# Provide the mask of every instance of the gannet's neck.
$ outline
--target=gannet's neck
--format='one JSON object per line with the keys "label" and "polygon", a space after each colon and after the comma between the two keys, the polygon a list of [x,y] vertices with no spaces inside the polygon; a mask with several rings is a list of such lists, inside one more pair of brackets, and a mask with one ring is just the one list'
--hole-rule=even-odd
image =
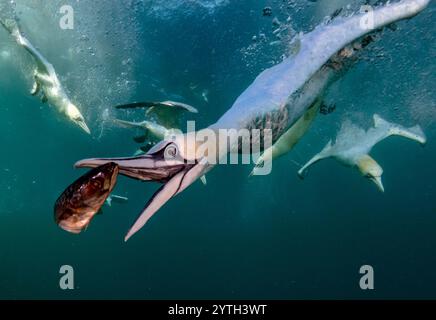
{"label": "gannet's neck", "polygon": [[[427,6],[430,0],[403,0],[398,2],[384,5],[375,9],[368,18],[368,13],[357,14],[347,17],[339,17],[328,24],[323,24],[308,33],[298,37],[299,49],[297,53],[277,65],[263,71],[247,89],[240,95],[232,106],[218,121],[215,127],[240,129],[249,126],[251,121],[255,123],[254,127],[261,129],[267,123],[284,123],[279,128],[283,131],[297,121],[305,112],[311,104],[290,105],[290,101],[298,99],[304,87],[330,59],[346,46],[372,32],[394,22],[414,16]],[[286,111],[285,106],[289,106]]]}

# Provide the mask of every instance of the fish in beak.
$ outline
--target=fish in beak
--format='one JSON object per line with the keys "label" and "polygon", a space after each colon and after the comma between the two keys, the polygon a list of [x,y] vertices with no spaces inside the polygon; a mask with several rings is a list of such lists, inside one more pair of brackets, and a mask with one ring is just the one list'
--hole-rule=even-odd
{"label": "fish in beak", "polygon": [[211,167],[206,161],[193,159],[189,160],[180,151],[177,143],[173,141],[166,141],[164,140],[151,149],[147,154],[128,158],[97,158],[81,160],[74,165],[78,168],[93,168],[98,167],[107,163],[114,163],[118,165],[119,173],[128,177],[144,181],[153,181],[163,183],[163,186],[154,194],[128,232],[124,240],[126,241],[144,226],[149,219],[168,201],[173,197],[184,190],[200,177]]}
{"label": "fish in beak", "polygon": [[102,166],[93,169],[78,179],[65,190],[56,201],[54,210],[56,223],[63,229],[69,232],[77,234],[88,227],[91,221],[98,212],[114,188],[117,180],[118,170],[118,166],[114,163],[107,163]]}

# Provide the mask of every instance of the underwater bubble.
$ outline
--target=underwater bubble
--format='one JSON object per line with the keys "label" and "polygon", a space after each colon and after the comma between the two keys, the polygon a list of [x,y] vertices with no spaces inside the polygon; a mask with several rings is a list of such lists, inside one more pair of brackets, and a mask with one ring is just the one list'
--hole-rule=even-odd
{"label": "underwater bubble", "polygon": [[0,57],[4,59],[9,59],[11,55],[9,51],[5,50],[2,50],[0,53]]}

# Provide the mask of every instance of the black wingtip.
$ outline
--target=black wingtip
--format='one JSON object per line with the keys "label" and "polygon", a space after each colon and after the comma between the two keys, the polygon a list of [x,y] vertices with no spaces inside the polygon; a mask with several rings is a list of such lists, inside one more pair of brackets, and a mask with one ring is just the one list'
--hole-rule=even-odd
{"label": "black wingtip", "polygon": [[115,106],[116,109],[125,109],[142,108],[147,108],[151,107],[155,105],[155,103],[151,102],[136,102],[134,103],[124,104]]}

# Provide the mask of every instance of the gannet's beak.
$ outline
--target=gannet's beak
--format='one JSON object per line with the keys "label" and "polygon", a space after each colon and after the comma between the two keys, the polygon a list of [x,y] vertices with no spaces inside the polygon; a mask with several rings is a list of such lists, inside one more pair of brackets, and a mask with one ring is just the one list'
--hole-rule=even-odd
{"label": "gannet's beak", "polygon": [[382,192],[384,192],[384,186],[383,188],[382,178],[383,170],[381,166],[370,156],[366,154],[357,159],[356,163],[357,167],[363,176],[369,179],[376,184],[377,188]]}
{"label": "gannet's beak", "polygon": [[91,133],[89,128],[86,123],[84,118],[77,106],[70,102],[69,102],[66,108],[65,112],[67,117],[73,122],[81,128],[87,133],[89,134]]}
{"label": "gannet's beak", "polygon": [[82,118],[78,119],[73,119],[73,122],[76,124],[81,128],[88,134],[92,133],[91,132],[84,119]]}
{"label": "gannet's beak", "polygon": [[382,192],[386,191],[384,189],[384,187],[382,181],[381,176],[376,176],[378,177],[371,177],[370,180],[374,182],[379,190]]}
{"label": "gannet's beak", "polygon": [[144,181],[167,182],[176,174],[192,165],[188,164],[183,158],[175,157],[174,158],[166,157],[165,152],[166,148],[169,148],[171,143],[169,143],[156,152],[152,149],[146,154],[131,157],[113,158],[96,158],[86,159],[79,161],[75,164],[76,169],[85,167],[90,168],[94,168],[110,162],[116,163],[119,167],[119,173],[128,177]]}
{"label": "gannet's beak", "polygon": [[130,229],[125,237],[125,241],[142,228],[151,217],[168,201],[174,196],[181,192],[204,174],[210,166],[200,161],[188,161],[179,155],[177,157],[177,145],[173,142],[163,141],[150,150],[147,154],[128,158],[98,158],[81,160],[74,165],[77,167],[89,167],[93,168],[112,161],[118,165],[120,174],[144,181],[153,181],[165,183],[153,196],[146,205],[139,217]]}

